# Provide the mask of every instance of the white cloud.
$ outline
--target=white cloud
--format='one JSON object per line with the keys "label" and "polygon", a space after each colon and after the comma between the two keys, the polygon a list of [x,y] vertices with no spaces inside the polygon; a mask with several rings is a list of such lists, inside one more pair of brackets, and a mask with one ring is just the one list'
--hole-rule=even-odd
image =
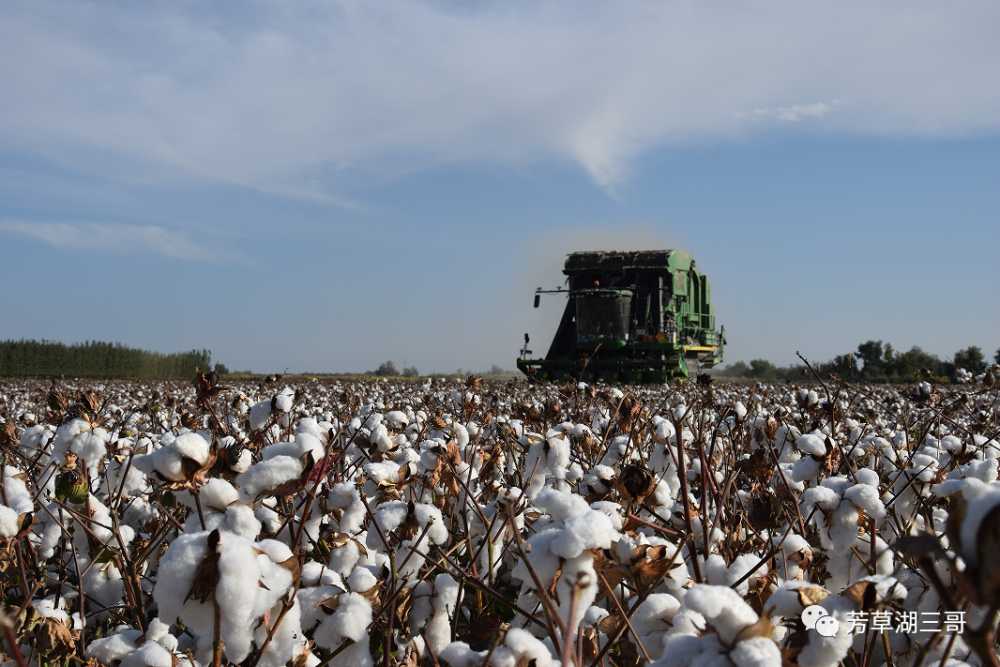
{"label": "white cloud", "polygon": [[217,258],[212,253],[182,235],[157,226],[138,226],[114,224],[85,223],[38,222],[4,218],[0,223],[0,233],[10,233],[37,238],[59,248],[94,250],[113,253],[144,254],[157,254],[189,260],[205,261]]}
{"label": "white cloud", "polygon": [[[602,2],[598,0],[489,1],[472,6],[436,0],[304,0],[294,3],[248,0],[237,5],[181,2],[122,3],[38,0],[2,5],[0,27],[0,149],[43,156],[85,171],[102,170],[138,178],[178,177],[243,185],[341,205],[337,180],[352,171],[380,173],[462,161],[572,160],[608,189],[624,179],[631,161],[645,151],[684,143],[722,140],[764,130],[769,124],[807,120],[814,131],[872,135],[951,136],[996,132],[1000,127],[1000,85],[993,69],[1000,58],[1000,3],[989,0],[805,3],[795,0]],[[236,14],[213,14],[223,8],[238,8]]]}
{"label": "white cloud", "polygon": [[832,107],[826,103],[820,102],[820,103],[800,105],[799,104],[788,107],[779,107],[771,109],[755,109],[753,113],[756,118],[769,117],[785,122],[798,122],[810,117],[815,118],[821,118],[829,112]]}

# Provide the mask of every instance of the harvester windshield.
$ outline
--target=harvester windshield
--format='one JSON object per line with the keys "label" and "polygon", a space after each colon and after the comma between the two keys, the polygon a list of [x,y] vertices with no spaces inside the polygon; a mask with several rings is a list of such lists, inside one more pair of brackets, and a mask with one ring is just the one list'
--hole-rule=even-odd
{"label": "harvester windshield", "polygon": [[630,318],[631,292],[624,290],[596,289],[579,290],[575,295],[576,309],[577,344],[578,348],[591,349],[601,344],[603,348],[623,347],[627,344]]}

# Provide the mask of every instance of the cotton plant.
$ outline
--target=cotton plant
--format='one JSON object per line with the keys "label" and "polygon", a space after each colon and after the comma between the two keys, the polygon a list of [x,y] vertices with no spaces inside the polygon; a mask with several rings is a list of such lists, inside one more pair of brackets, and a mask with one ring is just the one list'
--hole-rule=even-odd
{"label": "cotton plant", "polygon": [[[995,492],[1000,448],[985,429],[1000,404],[994,387],[904,390],[866,386],[836,394],[836,386],[690,385],[668,389],[499,385],[347,381],[339,379],[296,385],[234,381],[227,388],[109,384],[81,408],[40,406],[30,391],[7,405],[13,426],[0,509],[0,547],[42,580],[31,608],[86,640],[86,655],[109,667],[247,661],[266,667],[328,664],[442,666],[589,664],[603,650],[661,664],[775,665],[775,656],[803,665],[871,664],[983,664],[983,646],[970,631],[936,640],[933,632],[888,633],[888,656],[881,635],[846,630],[850,617],[864,612],[939,613],[971,600],[965,616],[972,631],[988,625],[993,576],[988,528],[1000,511]],[[808,606],[823,608],[843,629],[829,637],[801,624]],[[5,589],[20,594],[20,567],[6,571]],[[30,632],[23,653],[36,648]]]}

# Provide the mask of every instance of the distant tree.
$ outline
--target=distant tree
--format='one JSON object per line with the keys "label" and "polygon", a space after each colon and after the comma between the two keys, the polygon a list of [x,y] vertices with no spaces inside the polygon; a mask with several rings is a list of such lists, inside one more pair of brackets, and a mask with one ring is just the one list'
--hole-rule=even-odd
{"label": "distant tree", "polygon": [[998,349],[994,357],[994,361],[998,364],[1000,364],[1000,349]]}
{"label": "distant tree", "polygon": [[399,372],[393,361],[386,361],[379,366],[374,373],[375,375],[384,376],[398,376]]}
{"label": "distant tree", "polygon": [[499,365],[493,364],[489,372],[490,375],[505,375],[505,370],[501,367]]}
{"label": "distant tree", "polygon": [[955,368],[963,368],[974,375],[982,374],[986,369],[987,364],[982,350],[977,346],[971,346],[963,350],[956,352],[953,360]]}
{"label": "distant tree", "polygon": [[743,360],[728,364],[719,370],[719,374],[725,377],[747,377],[750,372],[750,368]]}
{"label": "distant tree", "polygon": [[419,375],[418,368],[411,366],[409,367],[405,367],[402,372],[402,377],[418,377]]}
{"label": "distant tree", "polygon": [[776,375],[776,367],[769,361],[761,359],[756,359],[750,361],[750,368],[748,376],[757,379],[765,381],[774,379]]}
{"label": "distant tree", "polygon": [[837,355],[832,361],[819,364],[817,370],[821,373],[834,374],[842,378],[846,374],[853,371],[857,366],[853,354],[846,354],[842,355]]}
{"label": "distant tree", "polygon": [[226,375],[230,373],[229,369],[225,365],[220,362],[217,362],[214,369],[216,373],[222,375]]}
{"label": "distant tree", "polygon": [[882,380],[886,379],[884,350],[882,341],[870,340],[858,346],[857,357],[862,360],[863,365],[860,371],[861,376],[867,380]]}

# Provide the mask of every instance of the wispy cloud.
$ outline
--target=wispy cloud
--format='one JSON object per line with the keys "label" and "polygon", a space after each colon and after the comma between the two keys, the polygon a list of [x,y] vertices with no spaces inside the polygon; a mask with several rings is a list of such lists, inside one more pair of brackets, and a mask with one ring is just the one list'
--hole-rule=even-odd
{"label": "wispy cloud", "polygon": [[[573,160],[607,189],[623,180],[634,157],[655,148],[763,132],[762,116],[788,123],[805,120],[823,132],[944,136],[1000,130],[1000,91],[993,67],[1000,59],[1000,3],[990,0],[805,3],[789,0],[705,3],[692,0],[616,2],[549,0],[465,4],[425,0],[306,0],[290,3],[250,0],[239,3],[33,1],[4,3],[0,16],[0,148],[47,157],[84,170],[107,169],[122,175],[149,173],[244,185],[341,205],[337,180],[354,172],[376,173],[450,162]],[[850,107],[834,108],[834,99],[851,99]]]}
{"label": "wispy cloud", "polygon": [[217,259],[213,253],[182,235],[156,226],[140,226],[93,223],[36,222],[17,219],[2,219],[0,223],[0,233],[9,233],[32,237],[62,248],[132,254],[158,254],[187,260],[202,261]]}

